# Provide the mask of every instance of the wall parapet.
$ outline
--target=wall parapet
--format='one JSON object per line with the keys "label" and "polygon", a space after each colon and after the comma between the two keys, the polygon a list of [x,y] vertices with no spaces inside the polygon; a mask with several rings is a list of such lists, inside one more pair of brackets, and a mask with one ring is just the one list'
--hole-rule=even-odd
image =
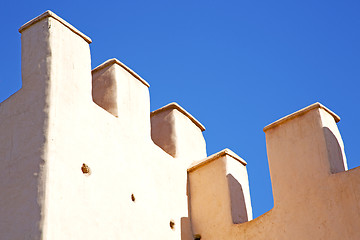
{"label": "wall parapet", "polygon": [[[23,87],[0,106],[0,175],[4,181],[0,181],[0,190],[6,194],[0,200],[0,229],[1,239],[103,239],[173,239],[177,240],[208,239],[254,240],[275,239],[360,239],[358,228],[360,215],[360,167],[347,172],[347,165],[343,142],[337,124],[341,118],[318,102],[274,122],[265,127],[267,150],[274,200],[274,208],[265,214],[253,219],[246,161],[228,148],[207,157],[203,125],[177,103],[171,103],[150,113],[149,84],[130,68],[115,58],[108,60],[91,70],[90,39],[51,11],[47,11],[20,27],[22,50],[22,73]],[[142,231],[138,231],[138,226],[143,226]]]}
{"label": "wall parapet", "polygon": [[170,109],[176,109],[190,119],[195,125],[199,127],[201,131],[205,131],[205,127],[194,117],[183,108],[181,106],[174,102],[172,102],[150,113],[151,117],[157,114]]}
{"label": "wall parapet", "polygon": [[340,121],[340,117],[329,109],[320,103],[318,102],[317,102],[313,104],[295,112],[284,117],[264,127],[263,131],[266,132],[266,131],[279,125],[282,124],[287,121],[302,115],[306,113],[311,110],[318,108],[324,109],[327,112],[333,117],[336,123]]}
{"label": "wall parapet", "polygon": [[223,150],[208,157],[200,161],[195,162],[191,164],[187,171],[190,172],[194,171],[199,168],[217,159],[226,155],[230,156],[231,157],[239,162],[243,165],[246,166],[247,164],[248,163],[232,151],[229,149],[227,148]]}
{"label": "wall parapet", "polygon": [[151,135],[153,142],[173,157],[178,158],[186,159],[187,165],[188,166],[194,161],[207,157],[206,150],[206,143],[202,133],[205,129],[205,127],[183,108],[176,103],[171,103],[150,113],[151,125]]}
{"label": "wall parapet", "polygon": [[68,28],[73,32],[81,37],[88,43],[92,43],[92,40],[84,34],[78,30],[66,21],[58,16],[56,14],[49,10],[47,10],[47,11],[35,18],[29,21],[19,28],[19,30],[18,30],[20,33],[34,24],[42,20],[42,19],[50,17],[56,20]]}
{"label": "wall parapet", "polygon": [[188,169],[189,187],[189,193],[191,218],[194,234],[198,234],[205,239],[232,239],[223,235],[219,229],[224,229],[225,231],[234,225],[246,223],[252,219],[252,211],[247,170],[245,161],[229,149],[225,149],[206,158],[201,161],[193,163]]}
{"label": "wall parapet", "polygon": [[139,76],[138,74],[123,63],[117,59],[115,58],[111,58],[113,59],[110,59],[101,64],[92,70],[92,73],[94,73],[109,66],[113,64],[116,64],[120,66],[128,72],[142,83],[149,88],[150,87],[149,83]]}

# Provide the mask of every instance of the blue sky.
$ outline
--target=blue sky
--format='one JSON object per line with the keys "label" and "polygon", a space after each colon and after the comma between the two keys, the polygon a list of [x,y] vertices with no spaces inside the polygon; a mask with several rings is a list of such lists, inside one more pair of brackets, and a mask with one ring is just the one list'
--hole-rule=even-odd
{"label": "blue sky", "polygon": [[91,45],[92,63],[93,68],[110,58],[118,58],[150,83],[151,111],[174,101],[178,103],[198,119],[207,129],[204,133],[207,143],[208,155],[229,147],[248,162],[248,168],[254,217],[259,216],[272,208],[273,204],[271,185],[266,152],[265,135],[262,128],[284,116],[318,101],[337,113],[343,119],[337,124],[344,140],[349,169],[360,165],[359,130],[357,125],[360,115],[357,111],[360,95],[359,91],[360,69],[360,3],[356,1],[171,1],[133,1],[2,1],[0,9],[1,35],[0,42],[0,102],[5,99],[21,87],[21,57],[20,35],[17,30],[21,25],[49,9],[70,23],[93,40]]}

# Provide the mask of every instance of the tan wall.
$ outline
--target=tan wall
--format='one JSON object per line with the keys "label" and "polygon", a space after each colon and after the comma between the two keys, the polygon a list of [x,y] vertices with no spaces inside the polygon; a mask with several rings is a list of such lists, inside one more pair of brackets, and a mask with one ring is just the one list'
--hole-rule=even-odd
{"label": "tan wall", "polygon": [[[249,222],[241,224],[233,224],[229,219],[231,212],[228,207],[224,209],[229,203],[226,186],[221,182],[225,180],[225,172],[219,167],[223,158],[217,160],[217,166],[204,165],[200,170],[190,172],[190,179],[197,179],[196,183],[190,180],[191,198],[191,206],[196,203],[197,209],[191,211],[193,223],[198,228],[197,233],[204,239],[314,239],[360,239],[359,223],[360,217],[360,184],[360,167],[346,172],[346,161],[341,138],[335,122],[340,120],[334,113],[317,103],[282,119],[270,125],[265,128],[268,155],[274,198],[274,209]],[[208,197],[201,204],[197,204],[195,200],[203,195]],[[224,180],[211,181],[210,175]],[[199,178],[205,177],[206,181],[199,183]],[[224,216],[218,219],[212,216],[219,216],[219,212]],[[221,226],[214,231],[215,226]]]}
{"label": "tan wall", "polygon": [[[0,105],[0,219],[0,240],[44,239],[112,239],[171,239],[192,240],[194,236],[208,239],[360,239],[359,223],[360,215],[360,168],[348,171],[341,137],[336,125],[338,117],[320,104],[315,104],[276,122],[265,128],[275,205],[272,210],[253,220],[246,164],[239,156],[227,149],[208,157],[206,153],[206,144],[202,134],[205,129],[195,118],[174,102],[150,114],[149,84],[118,60],[112,58],[91,71],[89,44],[91,40],[56,15],[48,11],[26,24],[19,30],[22,34],[22,68],[23,88]],[[170,221],[175,224],[171,230]],[[91,169],[84,174],[84,169]]]}
{"label": "tan wall", "polygon": [[[92,81],[90,60],[89,39],[51,12],[47,12],[20,28],[22,35],[22,53],[23,89],[0,105],[1,117],[0,131],[1,141],[0,154],[7,157],[2,161],[0,186],[2,193],[0,203],[1,217],[0,226],[1,240],[35,239],[186,239],[187,234],[191,237],[186,196],[188,163],[183,158],[173,158],[152,142],[150,131],[150,114],[148,86],[139,80],[129,68],[116,62],[107,66],[115,69],[116,73],[111,81],[115,81],[117,95],[112,97],[117,104],[117,118],[93,102],[92,92],[96,95],[97,86],[92,89]],[[81,168],[84,162],[91,170],[91,175],[83,174]],[[175,224],[174,229],[169,228],[171,219]],[[131,201],[133,193],[136,201]],[[97,87],[101,92],[101,84]],[[195,135],[199,136],[197,129]]]}

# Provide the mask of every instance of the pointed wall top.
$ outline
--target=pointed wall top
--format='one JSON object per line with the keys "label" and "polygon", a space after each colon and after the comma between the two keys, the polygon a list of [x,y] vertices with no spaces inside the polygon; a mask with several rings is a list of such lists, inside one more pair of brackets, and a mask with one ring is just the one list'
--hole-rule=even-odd
{"label": "pointed wall top", "polygon": [[200,131],[205,131],[205,127],[189,113],[183,108],[181,106],[174,102],[173,102],[169,104],[152,112],[151,111],[151,116],[155,115],[166,110],[172,109],[176,109],[187,117],[197,126],[202,130]]}
{"label": "pointed wall top", "polygon": [[340,117],[330,110],[318,102],[315,103],[311,105],[284,117],[266,126],[263,130],[265,132],[270,129],[283,123],[287,121],[302,115],[310,111],[311,110],[318,108],[320,108],[324,110],[330,114],[334,118],[335,122],[339,122],[340,121]]}
{"label": "pointed wall top", "polygon": [[245,166],[247,165],[246,161],[244,160],[232,151],[231,150],[226,148],[226,149],[223,150],[208,157],[200,161],[196,162],[195,162],[188,168],[188,172],[191,172],[197,169],[202,166],[207,164],[217,159],[226,155],[227,155],[233,158],[238,161]]}
{"label": "pointed wall top", "polygon": [[81,37],[88,43],[90,44],[92,41],[91,39],[82,33],[70,24],[58,16],[54,13],[49,10],[47,10],[47,11],[35,18],[26,23],[21,27],[19,28],[19,32],[22,33],[22,31],[23,31],[28,28],[32,25],[44,19],[44,18],[48,18],[51,17],[58,21],[75,33]]}
{"label": "pointed wall top", "polygon": [[92,74],[93,73],[100,70],[110,66],[114,64],[117,64],[123,68],[127,71],[137,79],[145,85],[145,86],[150,87],[149,83],[147,82],[142,78],[135,72],[123,63],[118,60],[119,59],[113,58],[111,59],[110,59],[101,64],[92,70]]}

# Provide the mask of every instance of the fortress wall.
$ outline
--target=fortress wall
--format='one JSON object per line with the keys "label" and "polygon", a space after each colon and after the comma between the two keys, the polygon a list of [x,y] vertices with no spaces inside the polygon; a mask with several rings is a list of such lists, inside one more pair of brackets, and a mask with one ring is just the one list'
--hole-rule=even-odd
{"label": "fortress wall", "polygon": [[[5,197],[1,198],[1,217],[6,219],[0,229],[2,233],[6,232],[2,239],[140,239],[191,239],[192,235],[188,219],[187,178],[187,161],[173,158],[152,142],[150,135],[150,119],[148,87],[128,70],[115,64],[118,118],[93,102],[93,95],[98,90],[92,86],[89,44],[92,41],[54,14],[48,11],[22,27],[23,89],[1,104],[1,141],[6,144],[1,146],[1,154],[8,157],[1,162],[5,180],[1,182]],[[83,174],[84,166],[91,171]],[[9,139],[14,140],[10,145]]]}
{"label": "fortress wall", "polygon": [[247,172],[246,167],[246,162],[230,150],[226,149],[218,153],[210,156],[202,161],[196,162],[188,169],[188,173],[190,182],[190,204],[192,225],[194,234],[201,236],[201,239],[226,239],[230,234],[229,230],[233,224],[240,224],[252,220],[252,212]]}
{"label": "fortress wall", "polygon": [[[140,110],[143,117],[134,122],[132,112],[125,112],[117,118],[102,109],[92,101],[91,86],[90,52],[86,41],[58,21],[54,21],[51,30],[51,45],[55,47],[52,56],[52,101],[50,113],[51,124],[50,128],[49,161],[47,185],[47,198],[46,239],[102,239],[105,232],[108,239],[143,239],[159,237],[163,239],[180,239],[180,219],[187,216],[186,181],[185,167],[173,162],[171,157],[159,150],[150,139],[148,99],[142,97],[144,92],[130,91],[130,98],[126,99],[129,105],[144,105]],[[127,73],[122,73],[126,78],[126,82],[119,82],[119,91],[128,87],[126,83],[139,81]],[[91,175],[82,174],[81,167],[84,163],[91,169]],[[176,227],[174,231],[168,226],[171,219],[175,221]],[[121,111],[130,110],[119,107]],[[133,193],[135,202],[130,198]],[[165,193],[173,191],[171,196]]]}
{"label": "fortress wall", "polygon": [[116,59],[111,59],[92,70],[92,94],[94,102],[119,119],[125,127],[124,130],[130,134],[140,134],[145,138],[149,138],[150,134],[150,120],[149,115],[150,109],[149,84],[134,72],[118,60]]}
{"label": "fortress wall", "polygon": [[[191,211],[198,211],[205,206],[197,204],[197,199],[203,199],[207,206],[211,206],[208,211],[202,211],[203,218],[194,218],[193,226],[202,226],[197,231],[206,239],[296,239],[359,239],[358,223],[360,218],[359,207],[359,167],[346,172],[347,167],[342,140],[336,125],[340,118],[335,114],[320,104],[316,103],[275,122],[265,128],[270,170],[274,196],[274,209],[251,221],[239,224],[230,223],[228,215],[220,217],[223,222],[212,215],[218,212],[229,212],[229,200],[225,199],[229,194],[224,193],[225,185],[214,187],[208,174],[215,175],[215,170],[221,168],[208,164],[202,171],[207,167],[207,174],[202,176],[209,186],[204,183],[197,190],[192,192],[191,206],[196,205],[199,209]],[[217,178],[224,174],[224,169],[222,174],[217,174]],[[200,181],[197,176],[196,186]],[[222,183],[218,179],[216,183]],[[213,196],[209,196],[210,192]]]}
{"label": "fortress wall", "polygon": [[206,143],[202,133],[206,128],[184,109],[175,103],[171,103],[151,113],[151,137],[155,144],[156,144],[166,152],[174,157],[186,160],[186,163],[188,167],[194,161],[206,158]]}
{"label": "fortress wall", "polygon": [[52,12],[48,11],[19,28],[22,35],[22,89],[0,104],[0,218],[1,240],[36,239],[179,239],[183,240],[200,239],[212,240],[225,239],[253,240],[272,239],[360,239],[359,223],[360,215],[360,167],[348,171],[342,139],[336,124],[341,119],[319,102],[283,118],[264,128],[274,197],[274,209],[253,220],[246,162],[228,149],[206,158],[206,144],[202,134],[205,129],[195,118],[174,102],[150,113],[148,83],[117,59],[108,60],[95,69],[91,71],[89,44],[91,40]]}

